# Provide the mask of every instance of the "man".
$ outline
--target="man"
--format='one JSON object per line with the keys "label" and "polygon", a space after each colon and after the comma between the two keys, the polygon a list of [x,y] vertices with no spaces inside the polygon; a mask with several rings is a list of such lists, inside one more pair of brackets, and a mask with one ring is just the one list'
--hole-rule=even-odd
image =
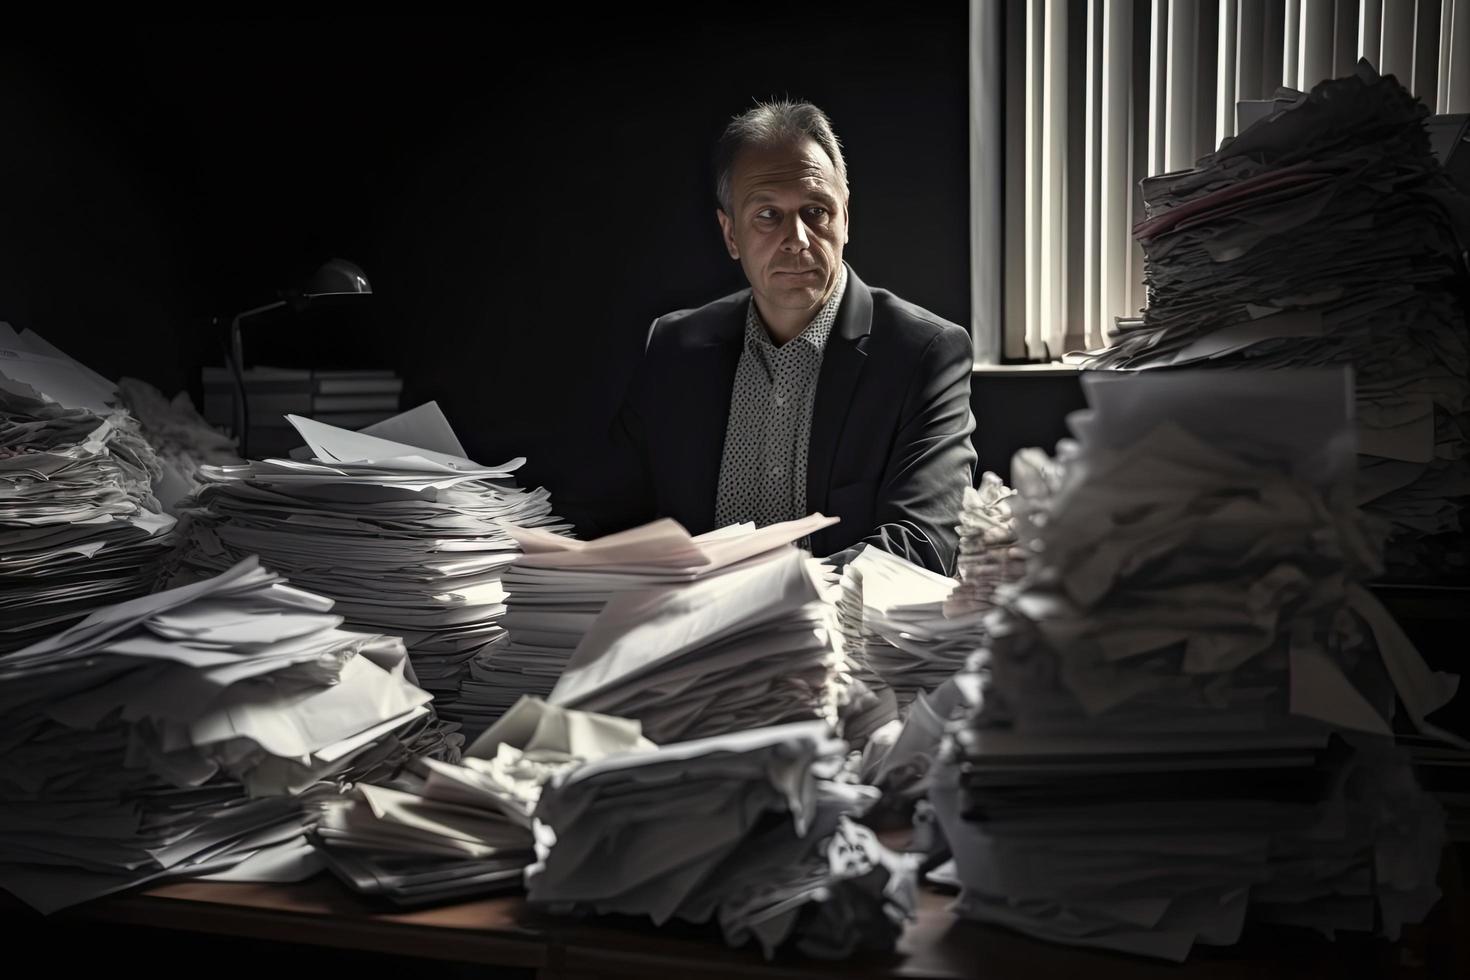
{"label": "man", "polygon": [[605,532],[662,516],[673,517],[695,534],[742,520],[763,525],[819,512],[842,519],[810,540],[812,552],[845,561],[866,542],[939,572],[953,570],[957,540],[954,528],[964,487],[972,482],[975,460],[968,393],[973,347],[965,330],[883,290],[868,287],[842,260],[849,237],[848,182],[841,147],[825,114],[809,103],[782,101],[758,105],[729,123],[717,152],[718,221],[729,256],[739,261],[751,287],[702,307],[661,316],[650,328],[644,356],[613,429],[623,472],[620,489],[601,499],[596,530]]}

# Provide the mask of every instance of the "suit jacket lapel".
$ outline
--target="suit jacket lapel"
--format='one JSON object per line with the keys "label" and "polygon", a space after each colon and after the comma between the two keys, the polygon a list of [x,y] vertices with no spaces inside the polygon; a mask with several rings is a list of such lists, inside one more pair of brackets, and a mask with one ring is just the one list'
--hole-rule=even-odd
{"label": "suit jacket lapel", "polygon": [[668,421],[681,430],[679,468],[686,478],[682,487],[676,491],[678,504],[668,510],[692,533],[697,534],[713,529],[720,470],[735,373],[741,352],[747,308],[746,304],[737,304],[732,322],[719,325],[718,335],[707,345],[691,350],[685,361],[684,376],[677,382],[684,388],[686,409],[681,418]]}
{"label": "suit jacket lapel", "polygon": [[848,266],[846,289],[824,353],[813,408],[809,445],[807,483],[807,511],[825,510],[833,462],[854,393],[867,358],[866,347],[871,328],[873,306],[871,292]]}

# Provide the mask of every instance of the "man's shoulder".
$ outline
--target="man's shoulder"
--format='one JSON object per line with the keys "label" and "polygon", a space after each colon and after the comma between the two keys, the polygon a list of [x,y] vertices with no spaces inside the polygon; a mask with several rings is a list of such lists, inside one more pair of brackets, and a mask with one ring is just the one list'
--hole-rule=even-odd
{"label": "man's shoulder", "polygon": [[936,342],[950,346],[962,343],[968,348],[969,335],[965,328],[895,294],[889,290],[870,286],[873,306],[872,333],[874,343],[893,344],[921,353]]}
{"label": "man's shoulder", "polygon": [[[969,347],[969,334],[963,327],[897,295],[890,290],[862,285],[872,298],[871,331],[873,342],[922,354],[938,340],[945,347]],[[751,293],[747,287],[698,307],[676,310],[656,318],[650,328],[645,348],[676,351],[735,340],[742,333]],[[844,305],[853,297],[844,297]]]}
{"label": "man's shoulder", "polygon": [[745,288],[700,306],[672,311],[656,318],[651,326],[646,346],[651,349],[656,345],[681,349],[703,346],[729,339],[742,329],[752,290]]}

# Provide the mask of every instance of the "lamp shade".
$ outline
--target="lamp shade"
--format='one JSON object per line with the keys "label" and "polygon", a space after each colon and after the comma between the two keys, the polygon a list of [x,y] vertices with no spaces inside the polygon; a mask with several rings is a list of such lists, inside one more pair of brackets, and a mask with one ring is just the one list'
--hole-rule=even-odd
{"label": "lamp shade", "polygon": [[372,289],[363,271],[353,263],[341,258],[333,258],[324,263],[308,281],[301,294],[308,299],[324,296],[359,294],[371,294]]}

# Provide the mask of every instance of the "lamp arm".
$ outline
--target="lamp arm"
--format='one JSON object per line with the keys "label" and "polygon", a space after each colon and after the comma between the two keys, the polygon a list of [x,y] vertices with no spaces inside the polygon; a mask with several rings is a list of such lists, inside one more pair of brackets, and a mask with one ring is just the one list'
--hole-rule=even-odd
{"label": "lamp arm", "polygon": [[230,361],[235,390],[234,412],[235,418],[235,429],[241,458],[248,461],[248,412],[246,392],[243,375],[243,359],[241,333],[241,320],[286,306],[286,301],[279,300],[239,313],[233,317],[229,330]]}

